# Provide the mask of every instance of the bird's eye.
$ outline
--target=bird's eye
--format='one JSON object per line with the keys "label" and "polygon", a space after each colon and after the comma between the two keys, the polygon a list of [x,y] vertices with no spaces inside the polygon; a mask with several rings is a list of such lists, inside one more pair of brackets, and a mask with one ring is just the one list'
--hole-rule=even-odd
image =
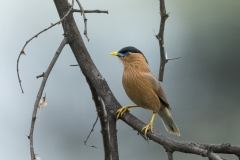
{"label": "bird's eye", "polygon": [[125,56],[126,54],[126,56],[130,54],[132,52],[126,52]]}

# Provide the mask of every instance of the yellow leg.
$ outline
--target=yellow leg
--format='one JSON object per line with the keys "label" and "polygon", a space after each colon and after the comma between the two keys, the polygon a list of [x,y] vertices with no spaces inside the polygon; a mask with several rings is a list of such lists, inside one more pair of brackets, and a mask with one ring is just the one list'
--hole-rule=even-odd
{"label": "yellow leg", "polygon": [[142,128],[141,132],[143,132],[146,137],[147,130],[148,131],[149,129],[152,133],[153,126],[153,122],[156,114],[157,113],[153,112],[152,117],[149,123],[150,124],[148,124],[144,127]]}
{"label": "yellow leg", "polygon": [[116,115],[117,113],[116,119],[118,119],[123,116],[123,115],[126,111],[129,112],[129,108],[135,108],[139,106],[133,105],[127,105],[129,106],[125,106],[117,110]]}

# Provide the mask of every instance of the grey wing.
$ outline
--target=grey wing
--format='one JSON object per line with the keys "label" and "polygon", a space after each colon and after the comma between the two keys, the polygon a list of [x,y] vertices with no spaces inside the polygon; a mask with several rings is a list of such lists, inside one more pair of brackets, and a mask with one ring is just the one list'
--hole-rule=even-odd
{"label": "grey wing", "polygon": [[145,74],[152,84],[155,92],[158,96],[161,102],[163,102],[166,106],[166,107],[170,109],[170,107],[167,99],[163,89],[162,89],[161,85],[159,81],[154,75],[150,73],[147,73]]}

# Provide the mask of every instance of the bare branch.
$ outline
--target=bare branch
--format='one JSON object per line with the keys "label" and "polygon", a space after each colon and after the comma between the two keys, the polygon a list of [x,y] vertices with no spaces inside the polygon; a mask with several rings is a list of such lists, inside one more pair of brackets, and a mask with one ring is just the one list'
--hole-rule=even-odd
{"label": "bare branch", "polygon": [[92,98],[95,104],[98,115],[99,119],[100,117],[101,131],[103,139],[104,150],[105,154],[105,160],[110,160],[111,158],[111,152],[109,144],[109,134],[107,116],[106,116],[102,101],[100,97],[98,95],[96,90],[90,80],[86,76],[86,80],[88,84],[92,94]]}
{"label": "bare branch", "polygon": [[233,146],[229,143],[217,144],[205,144],[199,143],[195,145],[199,146],[201,148],[206,149],[211,148],[211,150],[215,153],[231,154],[236,154],[234,155],[239,156],[240,154],[240,146]]}
{"label": "bare branch", "polygon": [[103,139],[104,148],[105,156],[105,160],[111,160],[111,152],[109,140],[109,129],[108,129],[109,127],[107,117],[104,111],[104,108],[100,97],[99,96],[99,101],[101,101],[101,105],[99,105],[98,110],[98,115],[100,118],[101,127],[101,131]]}
{"label": "bare branch", "polygon": [[46,28],[38,33],[28,40],[27,40],[25,44],[20,52],[20,53],[17,60],[17,73],[20,86],[22,93],[24,93],[21,82],[22,82],[20,78],[19,71],[19,62],[21,55],[26,55],[24,49],[25,51],[25,48],[30,41],[35,38],[36,38],[42,33],[46,31],[56,25],[59,24],[66,19],[66,18],[72,10],[73,9],[74,1],[75,0],[72,0],[72,4],[70,8],[65,15],[66,16],[64,16],[57,22]]}
{"label": "bare branch", "polygon": [[94,123],[90,132],[87,137],[87,138],[84,142],[84,144],[90,147],[97,148],[96,146],[92,146],[87,144],[87,140],[88,140],[91,134],[94,130],[94,128],[98,120],[98,115]]}
{"label": "bare branch", "polygon": [[64,38],[56,52],[49,66],[44,74],[44,76],[40,87],[38,92],[37,97],[35,102],[33,111],[32,115],[32,119],[31,123],[30,132],[28,138],[30,141],[30,146],[31,160],[34,160],[35,158],[33,143],[33,135],[34,129],[36,118],[37,111],[39,102],[42,96],[43,91],[49,75],[62,50],[67,43],[67,39],[65,38]]}
{"label": "bare branch", "polygon": [[[84,13],[104,13],[108,14],[108,10],[84,10]],[[73,8],[73,12],[81,12],[82,14],[82,10],[74,9]]]}
{"label": "bare branch", "polygon": [[[116,122],[116,110],[121,107],[120,106],[115,97],[113,96],[111,91],[105,80],[100,73],[94,64],[89,54],[83,41],[79,31],[73,17],[73,15],[69,15],[62,25],[63,27],[69,42],[69,44],[78,63],[81,70],[85,77],[88,77],[91,82],[96,90],[98,95],[100,96],[105,104],[109,126],[109,130],[111,155],[111,159],[116,160],[120,159],[119,158],[118,152]],[[62,17],[67,8],[67,4],[68,4],[67,0],[54,0],[54,2],[58,11],[60,17]],[[69,25],[64,25],[64,23],[68,24]]]}
{"label": "bare branch", "polygon": [[[215,144],[205,144],[189,142],[179,141],[174,140],[167,137],[166,137],[157,131],[153,131],[153,133],[148,132],[147,135],[148,138],[161,145],[168,151],[172,151],[173,152],[178,151],[178,152],[194,154],[204,156],[202,157],[207,157],[216,160],[218,160],[223,159],[216,154],[217,153],[230,154],[233,154],[237,156],[240,155],[240,146],[234,146],[227,144],[221,144],[223,145]],[[146,125],[141,121],[129,113],[126,112],[121,118],[122,120],[135,129],[140,132],[142,128]],[[210,152],[209,148],[211,148]]]}
{"label": "bare branch", "polygon": [[88,38],[87,31],[87,18],[86,18],[84,10],[81,4],[78,0],[76,0],[78,4],[81,11],[81,15],[83,16],[84,24],[84,34],[88,41],[91,40]]}
{"label": "bare branch", "polygon": [[165,64],[168,62],[165,54],[164,41],[164,33],[165,23],[166,19],[170,16],[166,13],[165,4],[164,0],[160,0],[160,14],[161,16],[160,27],[158,35],[156,35],[157,40],[158,38],[160,49],[160,54],[161,60],[159,72],[159,80],[162,81],[163,81],[163,77],[164,73]]}

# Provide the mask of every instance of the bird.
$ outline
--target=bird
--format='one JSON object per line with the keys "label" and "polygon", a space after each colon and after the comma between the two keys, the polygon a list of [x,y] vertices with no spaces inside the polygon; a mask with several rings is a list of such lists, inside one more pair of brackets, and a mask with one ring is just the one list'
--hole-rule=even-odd
{"label": "bird", "polygon": [[141,51],[136,48],[132,46],[127,46],[118,51],[109,53],[110,55],[118,57],[123,64],[124,69],[122,76],[122,84],[125,91],[127,95],[135,105],[128,105],[121,108],[117,110],[116,115],[116,119],[122,117],[125,112],[129,112],[129,109],[139,107],[153,111],[152,116],[150,121],[147,125],[142,128],[141,132],[146,136],[147,131],[153,132],[153,122],[155,117],[158,112],[166,129],[170,133],[180,136],[180,131],[174,121],[172,116],[170,112],[171,109],[165,93],[161,86],[160,82],[152,72],[149,68],[147,59]]}

